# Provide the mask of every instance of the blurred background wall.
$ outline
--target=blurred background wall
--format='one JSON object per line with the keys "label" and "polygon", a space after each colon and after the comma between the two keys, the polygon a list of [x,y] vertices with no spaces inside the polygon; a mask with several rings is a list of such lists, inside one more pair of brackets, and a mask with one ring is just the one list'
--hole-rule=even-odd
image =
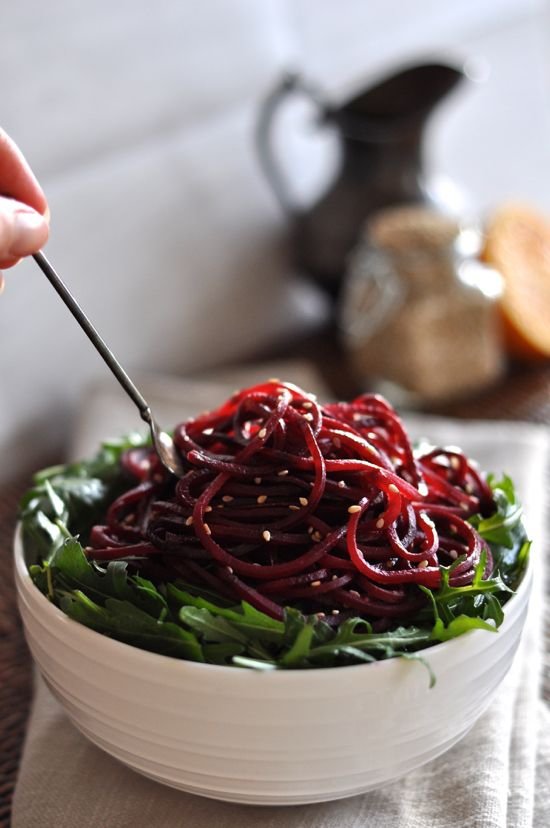
{"label": "blurred background wall", "polygon": [[[310,286],[294,279],[286,260],[283,218],[258,168],[252,137],[258,104],[287,68],[299,68],[335,101],[364,84],[368,79],[408,61],[433,57],[469,62],[477,81],[465,85],[439,109],[430,127],[427,162],[433,171],[447,174],[461,186],[478,212],[508,196],[520,196],[550,211],[547,53],[550,35],[547,5],[536,0],[465,0],[443,3],[433,0],[207,0],[200,3],[177,0],[99,0],[85,5],[63,0],[19,0],[1,8],[0,122],[25,151],[46,191],[52,210],[52,231],[47,253],[127,369],[182,374],[248,356],[292,333],[318,324],[325,312],[324,299]],[[33,263],[26,262],[8,274],[6,291],[0,300],[0,474],[5,477],[61,454],[72,411],[89,381],[107,370]],[[289,173],[310,193],[322,185],[320,160],[328,139],[314,143],[311,127],[288,154]]]}

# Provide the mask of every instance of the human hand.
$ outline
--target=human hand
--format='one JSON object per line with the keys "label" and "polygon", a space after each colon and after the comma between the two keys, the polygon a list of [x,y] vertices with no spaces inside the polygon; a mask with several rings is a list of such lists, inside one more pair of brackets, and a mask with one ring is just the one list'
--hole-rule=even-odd
{"label": "human hand", "polygon": [[[46,243],[48,236],[49,211],[45,196],[29,166],[18,148],[2,129],[0,131],[0,269],[5,269],[14,265],[23,257],[39,250]],[[0,287],[3,287],[3,278],[0,272]]]}

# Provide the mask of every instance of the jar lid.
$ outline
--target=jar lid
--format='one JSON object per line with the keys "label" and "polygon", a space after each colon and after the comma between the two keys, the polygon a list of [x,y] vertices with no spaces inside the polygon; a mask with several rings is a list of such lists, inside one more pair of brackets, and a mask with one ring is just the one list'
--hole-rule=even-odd
{"label": "jar lid", "polygon": [[455,241],[460,231],[460,226],[454,219],[421,205],[408,205],[385,209],[379,212],[368,221],[366,228],[368,241],[378,247],[397,253],[408,253],[414,250],[432,250],[451,246]]}

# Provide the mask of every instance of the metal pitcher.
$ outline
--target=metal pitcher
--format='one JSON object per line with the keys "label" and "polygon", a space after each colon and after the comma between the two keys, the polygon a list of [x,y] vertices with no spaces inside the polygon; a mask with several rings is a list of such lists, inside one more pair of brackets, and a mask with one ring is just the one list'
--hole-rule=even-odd
{"label": "metal pitcher", "polygon": [[[257,142],[260,161],[265,174],[290,221],[294,262],[334,296],[338,295],[349,254],[356,244],[366,218],[374,211],[393,204],[429,201],[422,157],[423,134],[427,120],[434,108],[464,77],[462,70],[451,66],[433,63],[413,66],[387,77],[339,106],[329,105],[320,93],[297,75],[287,75],[263,103],[258,121]],[[338,131],[341,147],[341,162],[336,178],[313,207],[305,210],[293,203],[272,147],[273,122],[281,105],[291,94],[302,93],[314,102],[319,111],[319,125],[330,124]]]}

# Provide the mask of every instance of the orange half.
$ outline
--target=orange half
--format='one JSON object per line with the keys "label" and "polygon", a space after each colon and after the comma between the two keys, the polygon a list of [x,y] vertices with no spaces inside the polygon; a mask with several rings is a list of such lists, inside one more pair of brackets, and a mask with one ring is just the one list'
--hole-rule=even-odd
{"label": "orange half", "polygon": [[507,346],[512,355],[525,359],[542,359],[550,357],[550,221],[533,209],[524,204],[506,204],[496,212],[488,224],[483,257],[485,261],[500,272],[504,280],[504,289],[501,304]]}

